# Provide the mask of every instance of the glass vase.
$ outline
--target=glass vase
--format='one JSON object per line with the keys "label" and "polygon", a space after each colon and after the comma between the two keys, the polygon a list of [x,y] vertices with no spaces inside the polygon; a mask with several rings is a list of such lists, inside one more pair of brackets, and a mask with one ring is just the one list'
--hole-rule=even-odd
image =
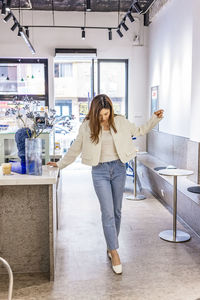
{"label": "glass vase", "polygon": [[42,175],[42,139],[38,138],[32,138],[34,139],[28,138],[27,138],[25,142],[26,163],[26,173],[30,175]]}
{"label": "glass vase", "polygon": [[18,173],[22,174],[26,174],[26,169],[25,152],[25,140],[31,136],[31,131],[28,127],[23,128],[25,127],[18,129],[15,134],[15,139],[18,151],[18,155],[21,161],[22,162],[16,161],[12,161],[12,171]]}

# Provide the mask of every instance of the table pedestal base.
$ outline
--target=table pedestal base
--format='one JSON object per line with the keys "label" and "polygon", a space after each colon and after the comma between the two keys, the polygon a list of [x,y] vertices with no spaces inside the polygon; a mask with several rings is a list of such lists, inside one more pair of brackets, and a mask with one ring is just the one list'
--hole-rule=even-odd
{"label": "table pedestal base", "polygon": [[166,231],[162,231],[159,235],[160,238],[167,241],[176,243],[180,242],[184,242],[190,240],[190,238],[191,238],[189,234],[179,230],[176,231],[176,240],[174,240],[173,235],[173,230],[164,230]]}
{"label": "table pedestal base", "polygon": [[140,194],[141,195],[135,195],[137,196],[131,195],[126,197],[127,200],[133,200],[134,201],[146,199],[146,197],[145,196]]}

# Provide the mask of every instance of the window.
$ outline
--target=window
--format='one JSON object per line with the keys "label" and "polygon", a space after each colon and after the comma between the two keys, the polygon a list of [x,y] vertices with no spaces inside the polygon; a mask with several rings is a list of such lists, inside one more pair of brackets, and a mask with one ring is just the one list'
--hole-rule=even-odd
{"label": "window", "polygon": [[0,101],[11,100],[14,96],[18,96],[19,100],[24,95],[32,96],[31,97],[36,100],[42,100],[45,102],[45,106],[48,106],[48,63],[47,59],[0,59]]}
{"label": "window", "polygon": [[128,115],[128,60],[118,59],[109,60],[105,59],[98,59],[98,93],[103,93],[108,95],[111,99],[113,103],[114,111],[117,114]]}
{"label": "window", "polygon": [[55,76],[56,78],[63,77],[71,77],[73,76],[72,69],[72,63],[56,63],[55,66]]}

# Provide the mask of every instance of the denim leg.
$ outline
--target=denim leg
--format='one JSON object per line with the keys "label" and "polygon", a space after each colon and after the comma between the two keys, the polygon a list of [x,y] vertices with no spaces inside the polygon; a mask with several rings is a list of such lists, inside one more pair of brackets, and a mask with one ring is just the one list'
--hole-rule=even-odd
{"label": "denim leg", "polygon": [[115,165],[114,165],[112,178],[111,180],[111,184],[113,199],[114,210],[115,222],[117,233],[118,236],[120,231],[121,217],[121,213],[123,194],[125,185],[126,177],[126,170],[125,163],[124,165],[121,161],[117,161]]}
{"label": "denim leg", "polygon": [[111,184],[110,177],[110,171],[109,166],[105,163],[92,168],[92,177],[95,191],[99,200],[101,210],[102,222],[105,239],[106,239],[107,247],[110,250],[116,249],[119,247],[118,240],[117,232],[115,222],[113,199]]}

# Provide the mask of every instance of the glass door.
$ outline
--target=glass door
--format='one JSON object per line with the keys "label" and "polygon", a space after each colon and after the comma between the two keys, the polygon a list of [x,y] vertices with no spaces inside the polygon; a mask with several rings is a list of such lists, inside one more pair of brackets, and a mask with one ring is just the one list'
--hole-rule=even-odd
{"label": "glass door", "polygon": [[55,107],[57,115],[60,117],[60,121],[55,128],[57,147],[66,151],[70,146],[76,136],[81,123],[87,114],[93,97],[99,93],[107,94],[113,102],[115,113],[125,115],[127,116],[128,106],[127,96],[128,82],[128,60],[100,60],[87,58],[83,59],[78,58],[56,57],[54,65],[54,79],[55,101]]}

